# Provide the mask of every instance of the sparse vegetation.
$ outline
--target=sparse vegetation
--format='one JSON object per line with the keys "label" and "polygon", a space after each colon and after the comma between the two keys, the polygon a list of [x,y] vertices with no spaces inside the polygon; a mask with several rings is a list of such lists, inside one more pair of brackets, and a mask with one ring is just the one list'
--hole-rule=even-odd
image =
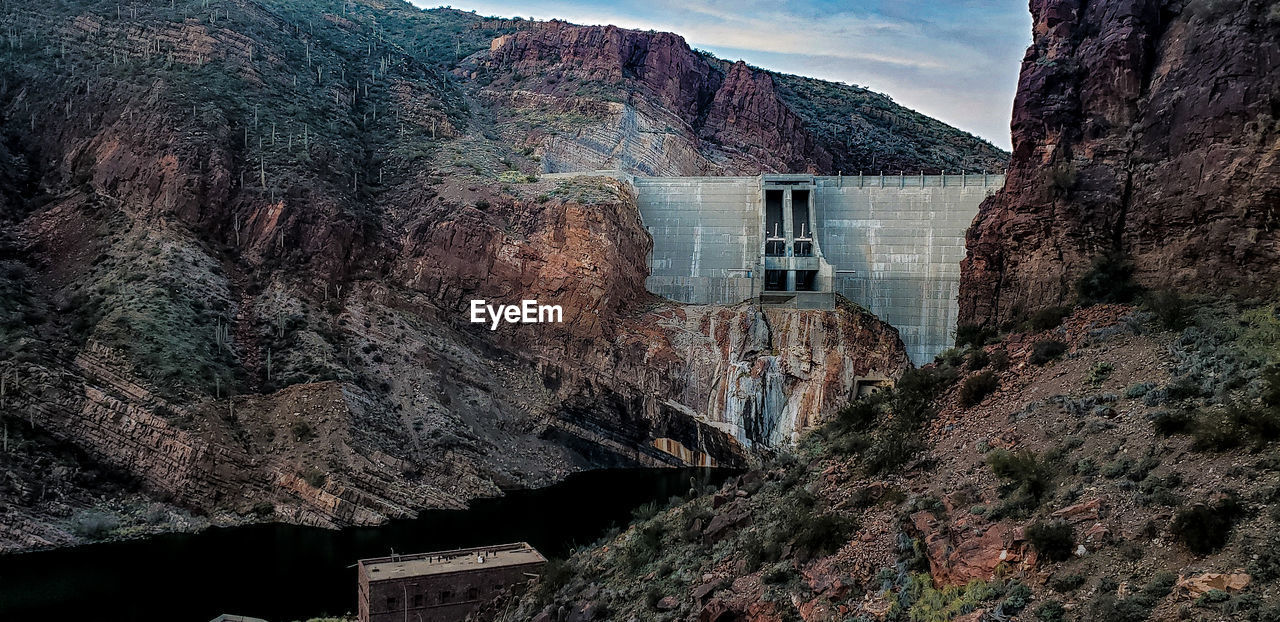
{"label": "sparse vegetation", "polygon": [[100,540],[107,537],[120,526],[120,519],[115,515],[101,510],[84,510],[74,515],[70,522],[70,530],[78,536],[92,540]]}
{"label": "sparse vegetation", "polygon": [[1025,516],[1038,507],[1051,486],[1052,478],[1052,470],[1037,454],[1028,450],[1015,452],[999,449],[990,453],[987,457],[987,462],[995,475],[1005,481],[1001,491],[1005,501],[991,512],[992,517],[1009,516]]}
{"label": "sparse vegetation", "polygon": [[984,371],[972,375],[966,378],[962,384],[959,393],[960,404],[968,408],[979,403],[999,387],[998,377],[991,371]]}
{"label": "sparse vegetation", "polygon": [[1114,303],[1128,303],[1141,291],[1132,281],[1134,266],[1126,257],[1115,253],[1104,253],[1093,260],[1090,269],[1076,282],[1080,304]]}
{"label": "sparse vegetation", "polygon": [[1064,561],[1070,558],[1075,549],[1074,533],[1071,525],[1063,521],[1043,522],[1035,522],[1027,528],[1026,533],[1028,539],[1036,551],[1044,558],[1050,561]]}
{"label": "sparse vegetation", "polygon": [[1054,340],[1042,340],[1033,342],[1032,353],[1028,361],[1035,365],[1043,365],[1060,357],[1067,351],[1068,345],[1060,341]]}
{"label": "sparse vegetation", "polygon": [[1178,511],[1171,525],[1171,531],[1175,537],[1191,551],[1199,555],[1206,555],[1218,550],[1226,544],[1237,521],[1243,516],[1244,508],[1234,496],[1229,495],[1214,502],[1198,505]]}

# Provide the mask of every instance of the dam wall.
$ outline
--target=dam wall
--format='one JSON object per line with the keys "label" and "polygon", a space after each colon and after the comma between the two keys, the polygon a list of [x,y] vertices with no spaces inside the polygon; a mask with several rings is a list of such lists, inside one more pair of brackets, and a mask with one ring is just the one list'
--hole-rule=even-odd
{"label": "dam wall", "polygon": [[[967,174],[959,175],[886,175],[828,176],[770,175],[751,177],[634,177],[640,214],[654,241],[647,287],[652,292],[674,300],[698,304],[731,304],[750,299],[797,289],[794,269],[783,287],[777,281],[778,268],[813,267],[811,282],[802,281],[803,296],[838,293],[861,305],[898,329],[914,364],[923,364],[954,344],[960,261],[965,257],[965,233],[983,199],[1003,186],[1004,175]],[[785,228],[766,218],[766,203],[786,206]]]}

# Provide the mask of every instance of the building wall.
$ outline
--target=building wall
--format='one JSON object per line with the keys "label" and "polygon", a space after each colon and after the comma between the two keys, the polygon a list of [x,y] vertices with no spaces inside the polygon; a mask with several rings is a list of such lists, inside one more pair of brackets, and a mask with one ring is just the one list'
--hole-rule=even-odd
{"label": "building wall", "polygon": [[539,573],[543,563],[494,567],[461,572],[370,581],[363,568],[359,577],[358,612],[360,622],[440,622],[455,622],[462,619],[479,605],[493,598],[503,589],[516,583],[528,581],[527,573]]}
{"label": "building wall", "polygon": [[[814,216],[819,242],[825,260],[835,268],[832,288],[898,328],[914,363],[923,364],[954,343],[960,261],[965,257],[964,234],[983,199],[1004,184],[1004,175],[816,177]],[[688,178],[638,178],[634,179],[640,213],[654,240],[647,285],[652,292],[679,301],[701,304],[732,304],[759,294],[758,266],[761,243],[760,177]]]}

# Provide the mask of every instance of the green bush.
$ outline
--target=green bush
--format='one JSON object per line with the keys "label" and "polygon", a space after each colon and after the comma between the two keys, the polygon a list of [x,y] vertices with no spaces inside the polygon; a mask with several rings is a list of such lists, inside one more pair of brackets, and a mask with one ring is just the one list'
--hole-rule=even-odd
{"label": "green bush", "polygon": [[1244,514],[1244,506],[1233,496],[1228,496],[1210,504],[1198,504],[1190,508],[1180,510],[1175,516],[1171,529],[1173,535],[1191,551],[1199,555],[1205,555],[1218,550],[1227,543],[1234,525]]}
{"label": "green bush", "polygon": [[1035,611],[1036,620],[1039,622],[1064,622],[1066,610],[1060,601],[1056,600],[1049,600],[1038,606]]}
{"label": "green bush", "polygon": [[1062,321],[1071,313],[1071,308],[1063,306],[1056,306],[1041,309],[1032,314],[1028,320],[1027,324],[1030,329],[1037,332],[1050,330],[1056,328],[1061,325]]}
{"label": "green bush", "polygon": [[1005,481],[1000,491],[1006,502],[992,512],[993,519],[1003,516],[1018,516],[1025,515],[1039,506],[1045,494],[1049,491],[1052,480],[1052,471],[1034,452],[1027,450],[1016,452],[998,449],[987,456],[987,462],[995,475]]}
{"label": "green bush", "polygon": [[1280,577],[1280,533],[1273,532],[1268,535],[1265,545],[1252,548],[1256,555],[1248,564],[1247,571],[1256,581],[1267,582]]}
{"label": "green bush", "polygon": [[998,388],[999,382],[993,371],[985,371],[970,376],[962,383],[959,393],[960,405],[970,407],[979,403]]}
{"label": "green bush", "polygon": [[1174,290],[1157,290],[1146,294],[1143,298],[1143,307],[1152,312],[1158,325],[1165,330],[1180,331],[1186,328],[1190,322],[1191,312],[1189,302]]}
{"label": "green bush", "polygon": [[958,325],[956,329],[956,340],[955,345],[958,347],[968,347],[975,350],[981,349],[984,345],[996,335],[993,330],[976,325]]}
{"label": "green bush", "polygon": [[1090,607],[1092,615],[1091,619],[1100,622],[1145,622],[1158,602],[1171,592],[1178,578],[1175,574],[1163,571],[1156,574],[1151,581],[1140,590],[1128,598],[1120,599],[1115,594],[1117,586],[1113,580],[1105,579],[1098,589],[1099,594]]}
{"label": "green bush", "polygon": [[1114,371],[1114,365],[1106,362],[1097,362],[1091,367],[1088,378],[1089,383],[1095,385],[1099,385],[1112,375]]}
{"label": "green bush", "polygon": [[996,350],[991,354],[990,365],[994,370],[1001,371],[1008,369],[1010,363],[1010,359],[1007,350],[1003,348]]}
{"label": "green bush", "polygon": [[817,436],[827,441],[833,452],[860,455],[867,473],[874,475],[897,469],[908,462],[923,446],[922,427],[935,414],[933,401],[938,394],[955,380],[956,372],[950,365],[930,368],[907,370],[893,389],[862,398],[842,408],[832,422],[823,428]]}
{"label": "green bush", "polygon": [[803,523],[796,535],[795,544],[799,550],[815,556],[827,555],[833,553],[848,542],[857,528],[857,523],[833,513],[823,513],[812,517]]}
{"label": "green bush", "polygon": [[1074,573],[1060,576],[1055,576],[1050,583],[1050,587],[1055,591],[1062,593],[1072,592],[1083,586],[1086,581],[1086,577],[1082,574]]}
{"label": "green bush", "polygon": [[1075,549],[1074,533],[1071,525],[1063,521],[1056,521],[1052,522],[1037,522],[1028,527],[1026,531],[1027,538],[1033,547],[1045,560],[1058,562],[1064,561],[1070,558]]}
{"label": "green bush", "polygon": [[1106,253],[1095,258],[1090,268],[1077,282],[1077,293],[1081,304],[1117,303],[1129,303],[1140,290],[1132,280],[1134,269],[1133,264],[1119,253]]}
{"label": "green bush", "polygon": [[1062,356],[1068,350],[1068,344],[1055,340],[1040,340],[1033,343],[1030,362],[1035,365],[1043,365]]}
{"label": "green bush", "polygon": [[967,365],[968,369],[974,371],[982,370],[990,364],[991,358],[989,354],[984,349],[975,349],[968,354]]}

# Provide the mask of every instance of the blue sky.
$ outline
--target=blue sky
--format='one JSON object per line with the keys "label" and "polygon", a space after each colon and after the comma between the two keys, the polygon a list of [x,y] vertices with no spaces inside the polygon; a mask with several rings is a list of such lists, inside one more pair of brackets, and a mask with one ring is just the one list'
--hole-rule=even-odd
{"label": "blue sky", "polygon": [[[1030,40],[1031,21],[1025,0],[962,0],[935,2],[920,0],[804,0],[789,2],[758,0],[453,0],[449,6],[486,15],[548,19],[556,18],[582,24],[614,24],[623,27],[669,31],[682,35],[691,45],[730,60],[741,60],[764,68],[865,86],[893,97],[895,101],[983,137],[1004,149],[1009,149],[1009,122],[1020,60]],[[421,7],[440,6],[439,0],[410,0]]]}

